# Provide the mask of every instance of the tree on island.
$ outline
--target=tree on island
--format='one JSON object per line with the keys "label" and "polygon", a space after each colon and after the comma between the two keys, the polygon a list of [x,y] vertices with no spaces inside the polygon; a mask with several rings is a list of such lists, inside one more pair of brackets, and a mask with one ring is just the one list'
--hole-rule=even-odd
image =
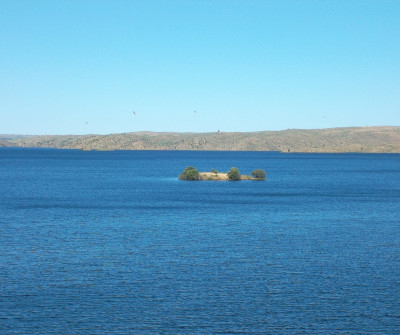
{"label": "tree on island", "polygon": [[189,166],[179,175],[179,179],[182,180],[190,180],[188,181],[200,180],[200,177],[199,172],[196,168]]}
{"label": "tree on island", "polygon": [[252,172],[253,177],[259,180],[265,180],[266,178],[266,172],[264,170],[260,169],[257,169],[253,171]]}
{"label": "tree on island", "polygon": [[236,167],[232,167],[230,171],[227,173],[229,180],[234,181],[242,180],[241,179],[241,175],[239,171]]}

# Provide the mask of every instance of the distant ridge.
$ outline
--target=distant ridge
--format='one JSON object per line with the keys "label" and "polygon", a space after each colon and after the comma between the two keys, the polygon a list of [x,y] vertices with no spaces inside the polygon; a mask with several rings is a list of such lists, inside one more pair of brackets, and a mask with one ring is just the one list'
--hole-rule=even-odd
{"label": "distant ridge", "polygon": [[156,132],[138,132],[102,135],[47,135],[33,136],[11,135],[0,135],[0,146],[6,147],[31,147],[92,150],[203,150],[226,151],[270,151],[293,152],[329,152],[336,153],[343,152],[400,153],[400,127],[384,126],[377,127],[357,127],[301,130],[303,129],[291,129],[280,131],[238,132],[190,133]]}

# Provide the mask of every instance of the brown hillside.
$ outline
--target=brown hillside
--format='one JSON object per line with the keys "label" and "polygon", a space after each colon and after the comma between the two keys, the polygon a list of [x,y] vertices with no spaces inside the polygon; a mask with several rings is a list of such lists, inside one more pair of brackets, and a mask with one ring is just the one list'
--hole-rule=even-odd
{"label": "brown hillside", "polygon": [[229,151],[271,151],[294,152],[363,152],[400,153],[400,127],[356,127],[354,128],[340,128],[305,130],[292,129],[281,131],[244,132],[226,133],[222,132],[214,133],[165,133],[143,132],[102,135],[61,135],[29,136],[2,140],[0,146],[66,148],[88,150],[206,150]]}

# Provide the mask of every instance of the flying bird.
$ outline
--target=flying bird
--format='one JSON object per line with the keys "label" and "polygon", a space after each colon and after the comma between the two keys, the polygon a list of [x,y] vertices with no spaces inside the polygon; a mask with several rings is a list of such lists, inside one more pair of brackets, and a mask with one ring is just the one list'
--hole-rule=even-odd
{"label": "flying bird", "polygon": [[134,111],[131,112],[135,115],[136,115],[136,112]]}

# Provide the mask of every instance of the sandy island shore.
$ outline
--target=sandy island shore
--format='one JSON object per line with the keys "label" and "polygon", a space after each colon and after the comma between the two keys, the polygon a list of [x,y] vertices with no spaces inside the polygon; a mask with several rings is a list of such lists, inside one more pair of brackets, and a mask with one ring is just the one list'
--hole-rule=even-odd
{"label": "sandy island shore", "polygon": [[[200,180],[207,180],[218,181],[229,180],[227,173],[222,173],[218,172],[216,175],[216,173],[208,172],[199,172]],[[246,175],[241,175],[241,180],[257,180],[256,178]]]}

